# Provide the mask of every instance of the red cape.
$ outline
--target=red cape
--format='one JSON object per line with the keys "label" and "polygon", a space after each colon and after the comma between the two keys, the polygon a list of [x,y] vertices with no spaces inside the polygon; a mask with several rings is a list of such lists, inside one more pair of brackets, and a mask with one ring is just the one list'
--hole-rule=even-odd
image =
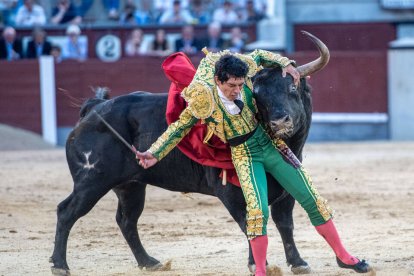
{"label": "red cape", "polygon": [[[181,141],[177,146],[187,157],[200,164],[225,169],[227,172],[227,181],[237,186],[241,186],[231,159],[230,147],[222,142],[217,136],[213,135],[209,141],[209,145],[204,144],[203,141],[207,133],[207,126],[199,121]],[[163,62],[162,67],[167,78],[172,82],[169,89],[166,113],[166,119],[168,124],[177,121],[179,116],[186,106],[186,102],[181,96],[182,90],[190,84],[196,72],[196,70],[190,59],[183,52],[178,52],[171,55]]]}

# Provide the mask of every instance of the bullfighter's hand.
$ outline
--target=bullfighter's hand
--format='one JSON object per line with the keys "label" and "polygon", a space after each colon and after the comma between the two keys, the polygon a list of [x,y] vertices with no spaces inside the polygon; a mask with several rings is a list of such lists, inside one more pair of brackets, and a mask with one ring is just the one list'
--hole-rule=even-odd
{"label": "bullfighter's hand", "polygon": [[295,86],[298,86],[300,79],[300,75],[296,68],[291,64],[289,64],[289,65],[283,68],[282,71],[282,76],[285,77],[286,77],[286,73],[289,73],[293,78]]}
{"label": "bullfighter's hand", "polygon": [[142,152],[137,151],[136,154],[136,159],[139,160],[139,165],[146,169],[155,165],[158,161],[151,153],[147,151],[142,153]]}

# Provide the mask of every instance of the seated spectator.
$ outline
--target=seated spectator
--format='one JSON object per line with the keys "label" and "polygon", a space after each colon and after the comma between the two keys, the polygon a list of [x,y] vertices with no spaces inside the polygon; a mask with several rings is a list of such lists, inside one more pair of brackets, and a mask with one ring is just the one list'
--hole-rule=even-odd
{"label": "seated spectator", "polygon": [[134,0],[127,0],[125,4],[124,8],[121,14],[120,15],[120,23],[123,24],[136,24],[135,19],[136,6],[134,2]]}
{"label": "seated spectator", "polygon": [[257,9],[254,4],[254,1],[250,0],[249,0],[246,2],[246,6],[245,8],[241,10],[240,16],[242,21],[245,22],[257,22],[265,18],[265,13]]}
{"label": "seated spectator", "polygon": [[181,7],[181,3],[179,0],[175,0],[173,3],[173,8],[168,10],[163,13],[160,19],[160,24],[189,24],[193,23],[193,18],[190,14],[188,10],[184,9]]}
{"label": "seated spectator", "polygon": [[[154,19],[158,22],[164,12],[173,9],[173,4],[175,0],[153,0],[155,1],[151,1],[153,6],[154,15],[155,15]],[[189,7],[189,1],[191,0],[180,0],[181,8],[186,9],[190,8]],[[145,0],[140,0],[143,1],[147,1]]]}
{"label": "seated spectator", "polygon": [[24,4],[18,8],[16,16],[15,21],[16,26],[27,26],[44,25],[46,22],[46,16],[43,7],[34,3],[34,0],[24,0]]}
{"label": "seated spectator", "polygon": [[222,24],[235,24],[240,23],[240,20],[236,12],[233,7],[232,3],[233,2],[225,0],[222,7],[216,10],[215,11],[213,15],[213,21],[218,22]]}
{"label": "seated spectator", "polygon": [[82,18],[79,14],[76,8],[71,1],[72,0],[58,0],[58,1],[52,11],[52,16],[50,20],[51,24],[67,24],[65,23],[74,24],[79,24],[82,22]]}
{"label": "seated spectator", "polygon": [[137,29],[132,30],[125,44],[125,55],[129,57],[137,56],[141,55],[146,54],[146,49],[144,49],[143,40],[143,32],[141,29],[137,28]]}
{"label": "seated spectator", "polygon": [[1,27],[9,25],[13,25],[13,23],[10,17],[13,12],[17,6],[17,0],[0,0],[0,27]]}
{"label": "seated spectator", "polygon": [[140,3],[140,7],[138,7],[135,11],[134,15],[136,24],[141,25],[149,24],[157,22],[156,21],[156,17],[154,13],[151,8],[151,1],[147,0],[141,0]]}
{"label": "seated spectator", "polygon": [[62,59],[66,60],[71,59],[82,61],[87,59],[87,53],[88,49],[87,45],[87,41],[84,37],[80,37],[81,31],[78,25],[71,24],[67,27],[66,32],[67,39],[62,49]]}
{"label": "seated spectator", "polygon": [[[102,0],[102,3],[107,12],[108,16],[108,19],[113,20],[119,20],[119,7],[120,3],[119,0]],[[93,4],[95,2],[92,0],[74,0],[74,4],[76,9],[77,15],[78,15],[83,19]]]}
{"label": "seated spectator", "polygon": [[202,1],[200,0],[195,0],[192,2],[192,6],[190,12],[190,13],[193,18],[194,21],[192,22],[195,24],[209,24],[211,21],[211,17],[209,13],[207,12],[207,8],[204,6]]}
{"label": "seated spectator", "polygon": [[201,49],[201,44],[199,40],[194,37],[194,30],[193,26],[189,25],[187,25],[182,28],[181,38],[176,40],[175,45],[175,51],[181,51],[187,54],[194,54]]}
{"label": "seated spectator", "polygon": [[235,2],[236,7],[236,11],[238,9],[246,9],[246,7],[248,4],[247,2],[251,1],[253,5],[255,10],[264,15],[266,15],[266,12],[268,4],[268,0],[237,0],[237,2]]}
{"label": "seated spectator", "polygon": [[62,60],[62,50],[60,46],[56,45],[52,45],[51,49],[51,53],[49,53],[53,56],[56,63],[60,63]]}
{"label": "seated spectator", "polygon": [[220,36],[222,35],[221,30],[221,24],[218,22],[213,22],[211,23],[210,23],[207,30],[208,34],[206,38],[203,41],[202,45],[203,47],[207,47],[208,51],[215,52],[221,51],[223,49],[224,39]]}
{"label": "seated spectator", "polygon": [[50,42],[46,40],[46,32],[42,29],[38,27],[34,29],[32,34],[32,38],[28,43],[26,57],[29,58],[37,58],[43,55],[50,55],[51,49],[51,44]]}
{"label": "seated spectator", "polygon": [[232,52],[238,53],[242,53],[244,50],[245,44],[245,40],[243,36],[243,34],[240,28],[238,27],[233,27],[231,30],[231,36],[229,40],[228,40],[224,43],[224,47],[225,49],[229,49]]}
{"label": "seated spectator", "polygon": [[23,52],[22,41],[16,37],[16,32],[14,28],[12,27],[6,27],[3,31],[2,38],[0,41],[0,59],[5,59],[10,61],[19,59],[23,57]]}
{"label": "seated spectator", "polygon": [[168,42],[166,38],[166,34],[164,30],[162,29],[158,29],[160,30],[157,30],[155,38],[151,46],[150,53],[151,54],[163,56],[169,55],[172,51],[169,48]]}
{"label": "seated spectator", "polygon": [[108,13],[108,19],[113,20],[119,20],[119,11],[120,1],[118,0],[102,0],[104,6]]}

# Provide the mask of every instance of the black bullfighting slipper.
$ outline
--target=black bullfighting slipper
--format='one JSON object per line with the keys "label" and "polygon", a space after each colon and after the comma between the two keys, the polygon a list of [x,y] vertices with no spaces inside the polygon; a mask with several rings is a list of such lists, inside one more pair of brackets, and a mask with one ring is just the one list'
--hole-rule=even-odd
{"label": "black bullfighting slipper", "polygon": [[339,267],[344,268],[353,269],[355,272],[360,273],[366,273],[372,270],[369,264],[364,261],[366,260],[359,260],[358,263],[357,263],[353,265],[348,265],[344,263],[337,257],[336,256],[337,263]]}

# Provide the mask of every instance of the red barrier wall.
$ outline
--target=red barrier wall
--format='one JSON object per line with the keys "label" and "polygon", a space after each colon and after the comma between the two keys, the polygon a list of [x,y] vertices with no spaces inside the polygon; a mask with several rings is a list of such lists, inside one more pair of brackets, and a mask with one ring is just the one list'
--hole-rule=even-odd
{"label": "red barrier wall", "polygon": [[[312,76],[310,82],[313,88],[314,112],[387,112],[387,62],[385,52],[331,52],[331,60],[325,69]],[[107,86],[111,89],[114,96],[136,91],[164,92],[168,91],[169,83],[160,68],[163,58],[157,57],[144,56],[139,58],[123,59],[115,63],[104,63],[93,58],[84,62],[68,61],[56,64],[57,118],[58,126],[73,126],[77,122],[79,107],[73,107],[72,101],[61,91],[68,91],[71,96],[83,100],[94,95],[89,87]],[[0,122],[40,133],[41,129],[40,104],[40,91],[38,62],[34,60],[23,60],[16,62],[0,61]],[[299,65],[317,58],[317,54],[313,51],[297,53],[291,56]],[[192,59],[196,65],[199,61],[200,56],[196,56]]]}
{"label": "red barrier wall", "polygon": [[305,36],[301,34],[301,30],[307,31],[315,35],[327,45],[331,51],[374,51],[378,50],[383,51],[387,51],[389,42],[396,39],[396,29],[394,25],[390,23],[338,23],[336,24],[301,24],[295,25],[294,30],[295,51],[314,51],[314,45]]}
{"label": "red barrier wall", "polygon": [[39,66],[37,61],[23,61],[10,62],[0,61],[0,123],[8,124],[17,127],[40,133],[41,129],[40,93]]}
{"label": "red barrier wall", "polygon": [[[310,80],[310,83],[313,88],[313,103],[315,112],[357,112],[366,113],[374,112],[387,113],[387,59],[386,52],[379,51],[371,52],[331,52],[331,58],[329,64],[321,71],[313,75]],[[299,64],[303,64],[317,57],[309,52],[301,52],[293,56]]]}

